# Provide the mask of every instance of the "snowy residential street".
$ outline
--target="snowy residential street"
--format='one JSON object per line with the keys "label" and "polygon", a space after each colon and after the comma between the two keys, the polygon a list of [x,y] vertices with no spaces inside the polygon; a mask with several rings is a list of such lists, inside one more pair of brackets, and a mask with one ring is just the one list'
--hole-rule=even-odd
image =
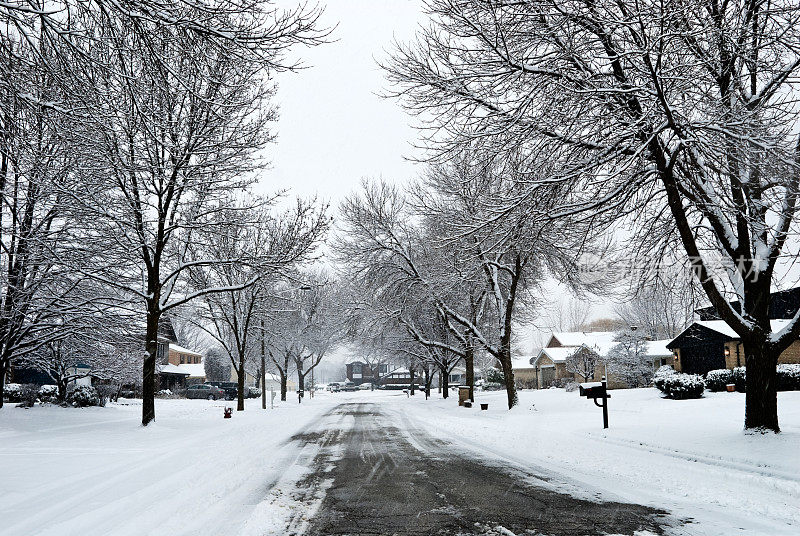
{"label": "snowy residential street", "polygon": [[800,523],[800,464],[795,453],[800,442],[800,392],[781,393],[779,400],[784,431],[778,436],[745,436],[740,427],[744,396],[738,393],[707,393],[704,399],[684,401],[663,400],[655,389],[615,391],[610,404],[611,429],[602,431],[598,408],[575,393],[553,390],[520,392],[521,404],[511,412],[503,408],[504,393],[478,393],[478,402],[489,403],[489,411],[456,407],[455,399],[408,397],[398,392],[322,393],[300,405],[289,401],[264,412],[256,399],[230,420],[222,419],[224,402],[197,400],[158,400],[156,423],[143,429],[137,422],[138,401],[126,401],[103,408],[66,409],[50,405],[21,410],[8,405],[0,411],[0,472],[3,476],[2,535],[175,535],[204,533],[221,535],[348,534],[677,534],[681,535],[796,534]]}

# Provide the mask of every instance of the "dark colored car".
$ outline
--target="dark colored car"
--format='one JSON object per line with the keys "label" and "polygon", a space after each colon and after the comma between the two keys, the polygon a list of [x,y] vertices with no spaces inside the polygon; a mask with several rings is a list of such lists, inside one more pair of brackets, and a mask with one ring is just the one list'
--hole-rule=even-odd
{"label": "dark colored car", "polygon": [[206,383],[218,387],[223,390],[225,394],[225,398],[229,400],[233,400],[237,398],[238,394],[238,386],[236,382],[223,382],[214,381]]}
{"label": "dark colored car", "polygon": [[190,385],[186,391],[186,397],[192,399],[202,399],[215,400],[225,398],[225,392],[220,388],[212,385],[204,384]]}

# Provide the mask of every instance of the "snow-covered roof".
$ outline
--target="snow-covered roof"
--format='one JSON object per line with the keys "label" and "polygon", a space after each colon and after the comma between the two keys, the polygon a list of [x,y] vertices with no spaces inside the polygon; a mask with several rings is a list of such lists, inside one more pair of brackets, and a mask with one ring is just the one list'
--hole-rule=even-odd
{"label": "snow-covered roof", "polygon": [[384,377],[395,375],[402,375],[406,376],[411,374],[410,373],[409,369],[405,368],[397,368],[384,375]]}
{"label": "snow-covered roof", "polygon": [[512,370],[525,369],[530,369],[534,367],[533,363],[538,356],[520,356],[512,359]]}
{"label": "snow-covered roof", "polygon": [[608,332],[553,332],[547,346],[550,346],[554,339],[560,343],[563,347],[576,347],[585,346],[595,351],[601,355],[605,355],[616,343],[614,339],[618,333],[610,331]]}
{"label": "snow-covered roof", "polygon": [[[737,339],[740,338],[733,328],[732,328],[723,320],[713,320],[709,321],[695,321],[692,325],[696,324],[731,338]],[[777,333],[786,327],[792,321],[788,319],[776,319],[770,321],[771,329],[773,333]],[[690,325],[687,330],[692,327]]]}
{"label": "snow-covered roof", "polygon": [[187,354],[195,356],[202,356],[202,354],[188,349],[171,342],[169,344],[169,350],[174,351],[178,353]]}
{"label": "snow-covered roof", "polygon": [[164,365],[158,365],[158,373],[176,374],[180,374],[188,376],[192,374],[188,371],[183,369],[184,365],[179,365],[168,364]]}
{"label": "snow-covered roof", "polygon": [[205,374],[204,364],[200,363],[201,364],[186,364],[178,365],[178,367],[190,373],[190,377],[205,377],[206,373]]}
{"label": "snow-covered roof", "polygon": [[671,340],[669,339],[664,340],[648,341],[647,346],[647,355],[653,357],[671,357],[672,353],[666,346]]}
{"label": "snow-covered roof", "polygon": [[158,365],[158,373],[181,374],[190,377],[205,377],[204,365],[202,363],[198,364],[184,364],[176,365],[170,363],[162,365]]}
{"label": "snow-covered roof", "polygon": [[562,347],[543,348],[533,361],[533,365],[535,365],[543,355],[547,357],[555,363],[564,363],[566,359],[580,349],[580,346],[560,346]]}

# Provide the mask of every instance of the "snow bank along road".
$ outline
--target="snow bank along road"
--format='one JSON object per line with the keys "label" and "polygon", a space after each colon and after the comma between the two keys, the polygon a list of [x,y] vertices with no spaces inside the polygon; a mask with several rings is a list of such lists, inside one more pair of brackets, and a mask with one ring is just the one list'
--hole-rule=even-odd
{"label": "snow bank along road", "polygon": [[298,534],[620,534],[737,535],[800,535],[800,393],[781,393],[778,401],[783,432],[780,436],[749,437],[741,432],[743,396],[737,393],[710,394],[697,401],[663,401],[654,389],[616,391],[610,405],[611,430],[601,430],[599,410],[576,394],[557,390],[520,393],[520,406],[509,412],[503,406],[504,393],[478,393],[479,402],[490,402],[490,411],[457,408],[455,400],[408,398],[399,393],[325,393],[298,405],[294,401],[263,412],[256,401],[248,401],[248,410],[222,420],[223,403],[201,400],[158,400],[156,423],[143,429],[138,425],[140,402],[127,401],[104,408],[67,409],[47,406],[24,410],[7,405],[0,413],[0,536],[186,535],[252,536]]}

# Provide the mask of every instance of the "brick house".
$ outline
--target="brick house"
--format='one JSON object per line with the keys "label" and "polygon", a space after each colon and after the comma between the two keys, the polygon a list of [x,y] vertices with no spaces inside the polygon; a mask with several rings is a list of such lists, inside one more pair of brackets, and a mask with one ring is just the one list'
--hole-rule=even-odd
{"label": "brick house", "polygon": [[[713,307],[706,307],[695,311],[699,318],[675,338],[666,345],[673,353],[674,361],[673,365],[676,370],[688,373],[705,374],[711,370],[745,366],[744,350],[738,334],[723,321]],[[775,332],[780,331],[800,309],[800,287],[771,293],[768,312],[771,320],[771,330]],[[779,356],[778,363],[800,363],[800,341],[796,341]],[[736,311],[741,311],[740,301],[734,301],[730,303]]]}
{"label": "brick house", "polygon": [[[745,365],[745,358],[744,349],[738,334],[725,322],[721,320],[700,320],[691,325],[674,339],[668,343],[667,347],[672,351],[674,360],[673,365],[676,370],[688,373],[705,375],[709,370],[722,369],[732,369],[736,367]],[[800,341],[796,341],[779,356],[778,364],[800,363]],[[773,332],[779,331],[791,321],[784,319],[771,320],[771,328]]]}
{"label": "brick house", "polygon": [[[560,332],[552,334],[545,346],[531,362],[535,370],[533,382],[535,388],[547,388],[564,380],[573,380],[579,382],[584,382],[590,379],[567,370],[567,360],[578,352],[593,352],[597,361],[592,380],[599,380],[603,375],[607,377],[609,388],[623,388],[628,386],[607,372],[604,360],[608,353],[617,343],[614,339],[618,332]],[[647,357],[653,361],[654,370],[663,364],[672,364],[673,355],[671,350],[667,348],[668,339],[657,341],[647,341]]]}

